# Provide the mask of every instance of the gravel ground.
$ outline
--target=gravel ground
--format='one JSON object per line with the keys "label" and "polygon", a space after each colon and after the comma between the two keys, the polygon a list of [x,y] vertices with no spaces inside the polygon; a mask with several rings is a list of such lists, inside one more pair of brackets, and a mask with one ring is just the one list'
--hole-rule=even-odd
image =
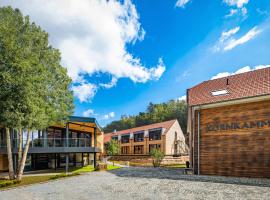
{"label": "gravel ground", "polygon": [[264,179],[231,178],[221,177],[205,176],[183,175],[181,170],[169,169],[139,168],[130,167],[104,172],[93,172],[78,176],[55,181],[7,190],[0,192],[0,200],[50,200],[87,200],[135,199],[214,199],[212,200],[221,199],[265,199],[270,200],[270,180]]}

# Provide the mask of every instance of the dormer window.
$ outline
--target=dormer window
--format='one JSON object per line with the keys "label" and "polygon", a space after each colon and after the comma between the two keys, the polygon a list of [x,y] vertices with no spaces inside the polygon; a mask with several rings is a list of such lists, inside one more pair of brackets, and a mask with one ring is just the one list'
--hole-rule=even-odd
{"label": "dormer window", "polygon": [[228,94],[228,91],[226,90],[216,90],[218,91],[213,91],[210,93],[214,96],[219,96]]}

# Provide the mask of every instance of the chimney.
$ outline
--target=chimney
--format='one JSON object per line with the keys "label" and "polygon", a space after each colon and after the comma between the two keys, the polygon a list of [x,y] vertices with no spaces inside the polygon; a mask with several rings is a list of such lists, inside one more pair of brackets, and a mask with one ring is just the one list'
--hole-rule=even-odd
{"label": "chimney", "polygon": [[229,84],[229,79],[227,78],[226,83],[227,87]]}

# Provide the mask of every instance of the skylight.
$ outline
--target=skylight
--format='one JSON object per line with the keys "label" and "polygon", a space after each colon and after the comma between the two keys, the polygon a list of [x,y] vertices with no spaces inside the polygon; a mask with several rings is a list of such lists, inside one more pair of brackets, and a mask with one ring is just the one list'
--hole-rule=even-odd
{"label": "skylight", "polygon": [[216,91],[213,91],[211,92],[213,96],[218,96],[228,94],[228,91],[226,90],[220,90]]}

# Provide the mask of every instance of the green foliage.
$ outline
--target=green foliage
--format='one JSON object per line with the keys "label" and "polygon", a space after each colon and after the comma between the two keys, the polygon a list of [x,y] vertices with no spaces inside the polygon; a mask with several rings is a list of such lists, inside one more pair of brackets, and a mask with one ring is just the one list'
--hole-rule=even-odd
{"label": "green foliage", "polygon": [[114,156],[114,155],[118,154],[118,153],[120,149],[120,147],[119,143],[115,140],[111,140],[105,144],[106,153],[110,156]]}
{"label": "green foliage", "polygon": [[140,112],[138,115],[134,116],[122,116],[120,120],[118,121],[114,121],[106,126],[104,129],[105,134],[106,133],[112,132],[115,130],[122,130],[145,125],[161,122],[174,119],[177,119],[181,127],[184,134],[186,134],[187,124],[187,105],[185,101],[178,101],[170,100],[169,102],[165,103],[157,104],[149,103],[146,112]]}
{"label": "green foliage", "polygon": [[155,148],[153,148],[150,152],[150,154],[153,160],[153,165],[154,167],[158,167],[160,166],[162,161],[165,156],[163,152],[159,149]]}
{"label": "green foliage", "polygon": [[0,181],[0,188],[3,188],[11,185],[18,184],[21,182],[17,180],[7,180],[5,181]]}
{"label": "green foliage", "polygon": [[0,125],[10,128],[37,129],[43,129],[57,122],[61,122],[66,120],[68,116],[72,114],[73,106],[73,95],[70,89],[71,80],[67,75],[67,70],[60,65],[60,52],[52,47],[48,43],[48,34],[33,22],[31,22],[28,16],[24,17],[18,9],[13,10],[11,7],[2,7],[0,10],[0,97]]}

